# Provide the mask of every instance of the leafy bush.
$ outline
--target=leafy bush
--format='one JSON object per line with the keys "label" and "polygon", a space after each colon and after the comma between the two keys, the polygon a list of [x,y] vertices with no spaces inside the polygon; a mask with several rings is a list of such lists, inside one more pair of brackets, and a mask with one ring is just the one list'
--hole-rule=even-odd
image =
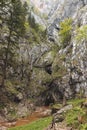
{"label": "leafy bush", "polygon": [[65,119],[67,123],[67,125],[72,126],[75,128],[77,128],[79,124],[78,118],[79,112],[81,116],[82,115],[83,116],[84,115],[84,111],[79,107],[76,107],[74,108],[70,111],[66,113],[66,119]]}
{"label": "leafy bush", "polygon": [[81,106],[81,104],[86,100],[82,98],[83,99],[73,99],[67,102],[68,104],[72,104],[74,107],[77,106]]}
{"label": "leafy bush", "polygon": [[87,130],[87,124],[82,124],[80,128],[80,130]]}
{"label": "leafy bush", "polygon": [[69,43],[71,39],[72,27],[72,20],[73,19],[69,18],[67,19],[66,19],[62,22],[60,24],[60,33],[59,31],[61,45],[63,48],[66,47],[67,43]]}
{"label": "leafy bush", "polygon": [[80,43],[84,41],[87,41],[87,25],[84,25],[76,29],[76,37],[75,38],[77,43]]}
{"label": "leafy bush", "polygon": [[14,94],[14,95],[18,94],[18,92],[14,87],[10,80],[5,80],[6,91],[11,95]]}
{"label": "leafy bush", "polygon": [[87,119],[86,108],[82,107],[81,108],[81,104],[86,100],[84,99],[75,99],[71,100],[66,103],[71,104],[73,105],[73,109],[69,111],[66,113],[65,114],[65,119],[66,123],[68,126],[72,126],[74,130],[74,128],[75,128],[79,130],[86,130],[87,127],[86,122],[87,124]]}

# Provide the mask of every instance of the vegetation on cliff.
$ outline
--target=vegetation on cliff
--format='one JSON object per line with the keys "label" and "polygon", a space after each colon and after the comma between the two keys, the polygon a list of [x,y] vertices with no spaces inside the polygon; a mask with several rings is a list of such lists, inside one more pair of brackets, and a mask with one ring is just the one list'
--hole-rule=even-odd
{"label": "vegetation on cliff", "polygon": [[[45,28],[41,25],[37,23],[36,24],[35,13],[39,14],[38,10],[33,8],[25,2],[20,0],[1,0],[0,3],[0,98],[1,96],[0,103],[0,115],[5,118],[9,121],[15,121],[19,117],[24,118],[30,111],[35,110],[34,105],[39,105],[52,106],[52,109],[56,109],[58,110],[67,105],[72,105],[73,107],[72,109],[66,112],[62,116],[66,124],[74,129],[78,129],[77,127],[79,126],[79,130],[81,129],[85,130],[87,127],[86,122],[87,124],[87,119],[86,105],[85,107],[84,102],[87,92],[87,80],[86,82],[87,76],[86,72],[87,64],[87,55],[86,51],[87,45],[86,47],[87,39],[87,30],[86,19],[78,15],[76,19],[72,17],[64,18],[59,19],[57,26],[55,19],[55,25],[51,25],[54,29],[49,32],[52,34],[48,34],[49,30],[48,29],[48,24],[46,24]],[[40,130],[47,126],[50,122],[51,118],[45,118],[23,127],[13,128],[10,130],[23,129],[35,129]],[[58,36],[57,41],[55,40],[56,36],[53,37],[53,34]],[[48,35],[51,37],[51,41],[49,40]],[[69,101],[67,100],[73,98],[75,99]],[[83,98],[78,100],[74,98]],[[56,105],[59,101],[61,104]],[[78,19],[82,19],[78,23]],[[83,15],[84,8],[81,15]],[[58,109],[54,106],[59,107]],[[47,16],[44,17],[47,19]],[[84,44],[77,44],[82,43]]]}

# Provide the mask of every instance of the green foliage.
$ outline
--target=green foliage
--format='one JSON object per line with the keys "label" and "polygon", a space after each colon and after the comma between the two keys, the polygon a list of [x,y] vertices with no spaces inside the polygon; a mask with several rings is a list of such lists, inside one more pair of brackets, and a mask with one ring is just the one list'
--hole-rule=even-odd
{"label": "green foliage", "polygon": [[87,41],[87,25],[84,25],[82,26],[78,28],[77,27],[76,33],[76,37],[75,38],[77,43],[80,43],[84,41]]}
{"label": "green foliage", "polygon": [[80,126],[80,130],[87,130],[87,124],[83,124]]}
{"label": "green foliage", "polygon": [[82,105],[80,104],[82,103],[86,100],[84,99],[74,99],[70,100],[66,103],[71,104],[74,106]]}
{"label": "green foliage", "polygon": [[[68,126],[72,126],[74,130],[74,128],[75,128],[79,130],[86,130],[87,124],[86,126],[87,118],[86,109],[83,107],[81,107],[81,104],[84,103],[85,99],[75,99],[71,100],[66,103],[71,104],[73,105],[73,109],[68,111],[69,112],[65,113],[65,122],[66,122]],[[78,119],[80,116],[82,119],[83,126],[81,123]]]}
{"label": "green foliage", "polygon": [[65,67],[66,66],[55,66],[53,74],[52,73],[53,79],[59,79],[60,78],[61,79],[65,74],[66,76],[67,71]]}
{"label": "green foliage", "polygon": [[79,113],[81,117],[82,116],[85,114],[83,110],[81,109],[83,108],[77,107],[74,108],[70,111],[66,113],[66,119],[65,119],[67,123],[67,125],[72,126],[75,128],[78,128],[79,123],[78,119]]}
{"label": "green foliage", "polygon": [[62,108],[62,104],[55,104],[50,107],[53,109],[61,109]]}
{"label": "green foliage", "polygon": [[37,32],[42,31],[43,30],[42,26],[37,23],[36,22],[34,17],[32,13],[32,12],[31,10],[28,17],[28,21],[31,28],[32,28]]}
{"label": "green foliage", "polygon": [[5,84],[7,92],[11,95],[12,94],[17,95],[18,93],[18,91],[14,88],[13,84],[8,80],[5,80]]}
{"label": "green foliage", "polygon": [[3,77],[2,86],[4,86],[4,79],[6,79],[7,75],[7,71],[8,67],[13,67],[14,62],[15,60],[15,56],[17,56],[16,54],[18,49],[18,45],[21,38],[24,38],[26,31],[25,25],[27,12],[28,8],[26,1],[24,4],[19,0],[10,0],[12,1],[6,0],[1,0],[0,3],[0,10],[1,14],[0,19],[1,23],[0,30],[1,35],[0,36],[0,59],[1,63],[2,63],[4,64],[0,64],[0,65],[2,69],[2,73]]}
{"label": "green foliage", "polygon": [[15,109],[14,108],[9,110],[8,109],[8,114],[7,118],[9,121],[11,120],[15,120],[19,117],[17,117],[17,113]]}
{"label": "green foliage", "polygon": [[51,117],[46,117],[48,118],[44,118],[36,121],[28,125],[23,126],[19,127],[11,128],[8,130],[42,130],[47,127],[50,123],[52,119]]}
{"label": "green foliage", "polygon": [[31,28],[37,29],[38,27],[35,22],[35,19],[31,12],[29,14],[28,21]]}
{"label": "green foliage", "polygon": [[40,36],[39,38],[37,31],[36,33],[35,29],[31,28],[29,34],[30,32],[29,43],[33,43],[31,44],[36,43],[40,43]]}
{"label": "green foliage", "polygon": [[66,19],[62,22],[60,24],[60,30],[59,34],[60,36],[60,40],[62,48],[66,47],[68,43],[69,43],[71,39],[72,27],[72,20],[73,19],[70,18]]}
{"label": "green foliage", "polygon": [[65,54],[59,55],[60,54],[56,55],[56,57],[52,65],[53,71],[52,75],[54,80],[55,79],[61,78],[65,75],[67,74],[67,69],[64,65],[63,62],[65,61],[66,57],[66,55]]}
{"label": "green foliage", "polygon": [[[24,25],[26,18],[25,19],[26,14],[26,10],[27,12],[25,5],[23,6],[20,0],[19,1],[17,0],[14,1],[14,0],[11,2],[11,7],[13,8],[13,12],[10,8],[10,16],[11,15],[8,20],[7,25],[10,31],[14,33],[15,36],[16,34],[19,38],[19,36],[23,36],[25,32],[25,28]],[[8,6],[10,7],[10,5]]]}
{"label": "green foliage", "polygon": [[29,32],[31,36],[29,38],[29,42],[31,43],[36,42],[34,43],[39,43],[44,39],[46,39],[46,30],[44,30],[43,26],[42,26],[37,23],[36,22],[34,17],[32,13],[30,11],[28,19],[29,27],[29,31],[31,32]]}

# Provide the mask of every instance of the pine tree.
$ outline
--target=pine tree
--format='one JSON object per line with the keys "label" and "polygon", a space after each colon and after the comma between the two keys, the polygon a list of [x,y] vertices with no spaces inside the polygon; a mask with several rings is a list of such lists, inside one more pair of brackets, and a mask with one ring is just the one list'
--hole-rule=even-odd
{"label": "pine tree", "polygon": [[1,50],[0,60],[2,64],[1,65],[3,78],[2,82],[2,86],[4,86],[4,80],[5,80],[7,76],[6,72],[7,74],[7,69],[10,65],[11,67],[12,60],[13,62],[13,58],[15,55],[15,50],[17,50],[18,46],[18,44],[21,38],[23,38],[26,31],[25,28],[25,24],[27,12],[27,5],[26,3],[22,4],[20,0],[1,0],[0,5],[0,14],[1,12],[0,19],[1,24],[0,28],[0,32],[2,29],[2,32],[0,38],[0,52]]}

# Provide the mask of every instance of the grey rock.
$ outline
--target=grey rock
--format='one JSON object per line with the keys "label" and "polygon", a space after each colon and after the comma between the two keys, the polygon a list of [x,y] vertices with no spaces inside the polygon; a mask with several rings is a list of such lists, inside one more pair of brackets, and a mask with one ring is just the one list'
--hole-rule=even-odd
{"label": "grey rock", "polygon": [[23,94],[22,93],[18,93],[16,97],[17,99],[21,101],[23,98]]}
{"label": "grey rock", "polygon": [[3,126],[0,126],[0,130],[7,130],[7,127]]}
{"label": "grey rock", "polygon": [[58,112],[54,114],[54,116],[60,114],[67,112],[67,111],[72,109],[74,107],[72,105],[68,105],[64,107],[58,111],[56,111]]}

